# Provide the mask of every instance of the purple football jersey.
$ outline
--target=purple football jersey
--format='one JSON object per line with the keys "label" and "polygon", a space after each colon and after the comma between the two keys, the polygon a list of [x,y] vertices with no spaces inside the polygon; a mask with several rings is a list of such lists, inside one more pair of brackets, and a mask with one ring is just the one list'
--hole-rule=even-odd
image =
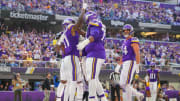
{"label": "purple football jersey", "polygon": [[82,52],[82,56],[87,56],[87,52],[86,54],[85,49],[83,49]]}
{"label": "purple football jersey", "polygon": [[150,82],[156,82],[157,80],[157,75],[159,71],[160,70],[154,69],[155,70],[149,69],[147,71],[149,78]]}
{"label": "purple football jersey", "polygon": [[91,21],[88,26],[86,38],[90,37],[88,36],[93,36],[94,38],[94,42],[89,43],[85,48],[85,51],[87,55],[87,57],[93,57],[98,58],[105,59],[106,56],[105,55],[104,41],[105,37],[105,33],[106,29],[104,25],[103,26],[102,22],[95,20],[93,21]]}
{"label": "purple football jersey", "polygon": [[133,38],[130,38],[126,40],[123,41],[122,48],[123,56],[122,57],[122,61],[133,60],[135,60],[135,54],[132,46],[131,45],[132,43],[136,43],[139,44],[139,40],[135,37],[131,37]]}
{"label": "purple football jersey", "polygon": [[70,24],[72,25],[69,25],[67,29],[64,34],[65,34],[64,42],[65,48],[65,52],[64,56],[72,55],[79,56],[79,51],[77,49],[77,47],[76,47],[79,41],[79,36],[78,32],[75,32],[75,36],[72,36],[72,28],[74,25],[75,24]]}
{"label": "purple football jersey", "polygon": [[175,90],[167,90],[165,91],[165,95],[169,96],[168,97],[168,99],[174,98],[178,100],[176,101],[180,101],[179,96],[179,91]]}

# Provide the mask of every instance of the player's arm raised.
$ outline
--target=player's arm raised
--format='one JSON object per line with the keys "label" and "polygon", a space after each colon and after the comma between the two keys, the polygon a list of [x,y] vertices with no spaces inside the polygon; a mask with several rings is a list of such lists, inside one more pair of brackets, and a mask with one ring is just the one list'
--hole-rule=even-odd
{"label": "player's arm raised", "polygon": [[82,27],[83,19],[85,13],[85,9],[82,9],[81,13],[76,24],[74,25],[73,29],[76,30],[77,30]]}
{"label": "player's arm raised", "polygon": [[79,28],[77,31],[78,33],[84,37],[85,37],[86,33],[85,31]]}
{"label": "player's arm raised", "polygon": [[87,4],[83,4],[83,7],[80,15],[77,22],[73,27],[71,31],[72,31],[72,35],[75,36],[75,33],[73,32],[78,31],[78,33],[84,36],[85,36],[85,32],[82,30],[81,30],[83,22],[83,18],[85,13],[85,9],[87,8]]}

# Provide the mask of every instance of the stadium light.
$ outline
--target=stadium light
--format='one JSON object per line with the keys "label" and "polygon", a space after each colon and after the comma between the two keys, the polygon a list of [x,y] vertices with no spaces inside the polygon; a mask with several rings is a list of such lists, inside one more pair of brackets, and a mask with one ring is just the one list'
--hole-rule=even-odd
{"label": "stadium light", "polygon": [[158,33],[156,32],[141,32],[141,35],[145,36],[154,35]]}

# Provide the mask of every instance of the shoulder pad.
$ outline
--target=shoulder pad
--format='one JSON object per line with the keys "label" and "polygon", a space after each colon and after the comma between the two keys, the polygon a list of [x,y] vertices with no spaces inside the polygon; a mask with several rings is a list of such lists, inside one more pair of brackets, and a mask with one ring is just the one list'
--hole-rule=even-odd
{"label": "shoulder pad", "polygon": [[147,72],[151,71],[151,69],[147,69]]}
{"label": "shoulder pad", "polygon": [[139,39],[136,37],[132,37],[131,42],[139,42]]}
{"label": "shoulder pad", "polygon": [[102,23],[99,21],[94,20],[94,21],[89,22],[89,25],[98,27],[102,27]]}
{"label": "shoulder pad", "polygon": [[68,29],[71,29],[74,25],[75,24],[70,24],[69,26],[68,24]]}

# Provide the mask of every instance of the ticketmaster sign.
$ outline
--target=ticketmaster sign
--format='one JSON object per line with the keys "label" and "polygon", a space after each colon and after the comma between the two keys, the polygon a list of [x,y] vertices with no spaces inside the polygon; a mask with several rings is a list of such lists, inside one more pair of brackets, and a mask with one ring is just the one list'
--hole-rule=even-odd
{"label": "ticketmaster sign", "polygon": [[10,12],[10,18],[15,18],[24,19],[33,20],[46,21],[48,20],[48,16],[40,14],[32,14],[17,12]]}
{"label": "ticketmaster sign", "polygon": [[11,72],[11,68],[6,66],[0,66],[0,72]]}

